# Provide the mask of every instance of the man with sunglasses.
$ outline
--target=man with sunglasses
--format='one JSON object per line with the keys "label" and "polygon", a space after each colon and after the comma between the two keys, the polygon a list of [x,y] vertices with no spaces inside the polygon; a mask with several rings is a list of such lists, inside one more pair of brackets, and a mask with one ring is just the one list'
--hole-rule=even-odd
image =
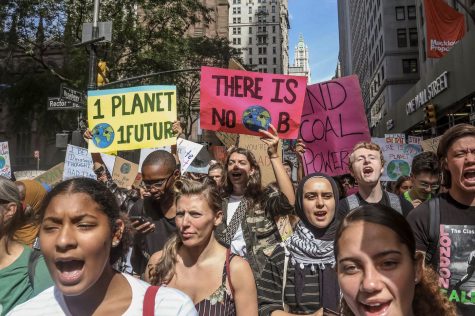
{"label": "man with sunglasses", "polygon": [[176,232],[175,218],[176,214],[176,209],[174,205],[174,196],[173,187],[175,179],[180,175],[174,155],[164,150],[158,150],[151,153],[144,161],[142,167],[142,182],[141,186],[145,193],[143,199],[138,200],[132,208],[129,214],[133,225],[137,232],[135,236],[131,260],[132,267],[135,273],[142,275],[145,270],[148,260],[153,253],[161,250],[171,235]]}
{"label": "man with sunglasses", "polygon": [[431,199],[439,188],[440,176],[440,171],[439,162],[436,154],[432,152],[423,152],[415,156],[412,162],[411,173],[411,180],[413,184],[413,188],[407,191],[403,194],[405,199],[412,203],[415,208],[425,201]]}

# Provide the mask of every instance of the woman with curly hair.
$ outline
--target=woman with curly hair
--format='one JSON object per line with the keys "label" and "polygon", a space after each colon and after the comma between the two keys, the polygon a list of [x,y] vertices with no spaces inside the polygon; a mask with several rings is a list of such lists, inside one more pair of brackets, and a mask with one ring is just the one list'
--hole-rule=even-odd
{"label": "woman with curly hair", "polygon": [[83,178],[76,178],[59,183],[45,198],[39,213],[40,223],[40,244],[49,272],[53,279],[55,285],[47,289],[32,299],[14,308],[10,315],[143,315],[196,315],[196,311],[190,299],[183,293],[177,290],[168,288],[153,288],[146,283],[126,274],[116,271],[113,266],[128,251],[131,241],[130,231],[125,217],[121,215],[117,201],[105,185],[94,180]]}
{"label": "woman with curly hair", "polygon": [[437,278],[433,270],[423,267],[423,254],[416,252],[413,232],[404,217],[396,211],[383,205],[365,205],[357,208],[348,214],[340,224],[336,233],[334,250],[337,263],[337,275],[343,297],[341,309],[342,315],[399,315],[412,316],[417,315],[456,316],[455,306],[449,302],[438,289]]}

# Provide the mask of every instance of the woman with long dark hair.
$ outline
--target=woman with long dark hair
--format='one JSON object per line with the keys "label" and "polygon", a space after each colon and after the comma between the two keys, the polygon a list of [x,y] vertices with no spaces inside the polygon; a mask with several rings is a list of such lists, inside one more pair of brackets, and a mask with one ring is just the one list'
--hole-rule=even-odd
{"label": "woman with long dark hair", "polygon": [[422,253],[416,252],[414,236],[410,226],[403,216],[391,208],[381,205],[365,205],[357,208],[348,214],[341,223],[336,233],[334,250],[337,263],[337,269],[338,279],[343,296],[341,311],[343,316],[364,315],[383,315],[394,316],[399,315],[412,316],[417,315],[456,316],[455,308],[438,289],[438,278],[432,269],[423,267],[424,257]]}

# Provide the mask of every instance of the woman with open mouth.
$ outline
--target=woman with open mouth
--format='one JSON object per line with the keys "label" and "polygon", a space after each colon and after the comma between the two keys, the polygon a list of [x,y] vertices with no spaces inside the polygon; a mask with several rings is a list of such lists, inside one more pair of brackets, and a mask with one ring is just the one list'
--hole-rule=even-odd
{"label": "woman with open mouth", "polygon": [[146,276],[152,284],[163,285],[181,290],[191,297],[200,316],[257,316],[257,298],[255,282],[250,266],[244,259],[231,253],[215,239],[214,230],[222,222],[222,199],[220,195],[220,191],[212,180],[203,183],[188,179],[182,179],[175,182],[176,215],[175,220],[178,230],[178,234],[170,239],[165,245],[163,250],[152,255],[149,261]]}
{"label": "woman with open mouth", "polygon": [[189,297],[176,289],[151,287],[146,283],[126,274],[114,270],[113,266],[129,249],[131,238],[126,219],[121,214],[114,196],[105,185],[94,180],[83,178],[76,178],[59,183],[45,198],[39,214],[41,223],[40,232],[40,243],[49,272],[53,279],[55,285],[47,289],[32,299],[16,307],[9,315],[142,315],[146,310],[152,315],[198,315]]}
{"label": "woman with open mouth", "polygon": [[313,173],[303,178],[297,189],[295,210],[300,220],[292,236],[276,248],[272,255],[263,272],[258,291],[259,309],[260,315],[292,315],[296,314],[309,315],[331,315],[337,311],[340,298],[336,274],[334,269],[335,265],[333,246],[337,223],[335,212],[339,199],[339,191],[333,178],[321,173]]}
{"label": "woman with open mouth", "polygon": [[455,307],[438,289],[438,278],[432,269],[423,267],[424,255],[416,251],[414,235],[409,225],[403,216],[391,208],[381,205],[364,205],[353,210],[342,221],[336,232],[335,245],[335,255],[337,262],[337,269],[338,279],[343,296],[341,309],[342,315],[373,316],[400,316],[428,315],[437,316],[456,316]]}

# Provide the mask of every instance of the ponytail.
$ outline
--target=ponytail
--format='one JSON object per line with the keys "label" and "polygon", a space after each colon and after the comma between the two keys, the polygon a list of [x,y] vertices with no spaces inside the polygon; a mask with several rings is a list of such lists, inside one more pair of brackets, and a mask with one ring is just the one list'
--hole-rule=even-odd
{"label": "ponytail", "polygon": [[149,267],[149,278],[152,285],[168,284],[173,277],[175,273],[175,268],[177,260],[177,253],[179,249],[183,244],[183,243],[179,236],[176,234],[166,242],[162,251],[162,255],[159,260],[155,267]]}

